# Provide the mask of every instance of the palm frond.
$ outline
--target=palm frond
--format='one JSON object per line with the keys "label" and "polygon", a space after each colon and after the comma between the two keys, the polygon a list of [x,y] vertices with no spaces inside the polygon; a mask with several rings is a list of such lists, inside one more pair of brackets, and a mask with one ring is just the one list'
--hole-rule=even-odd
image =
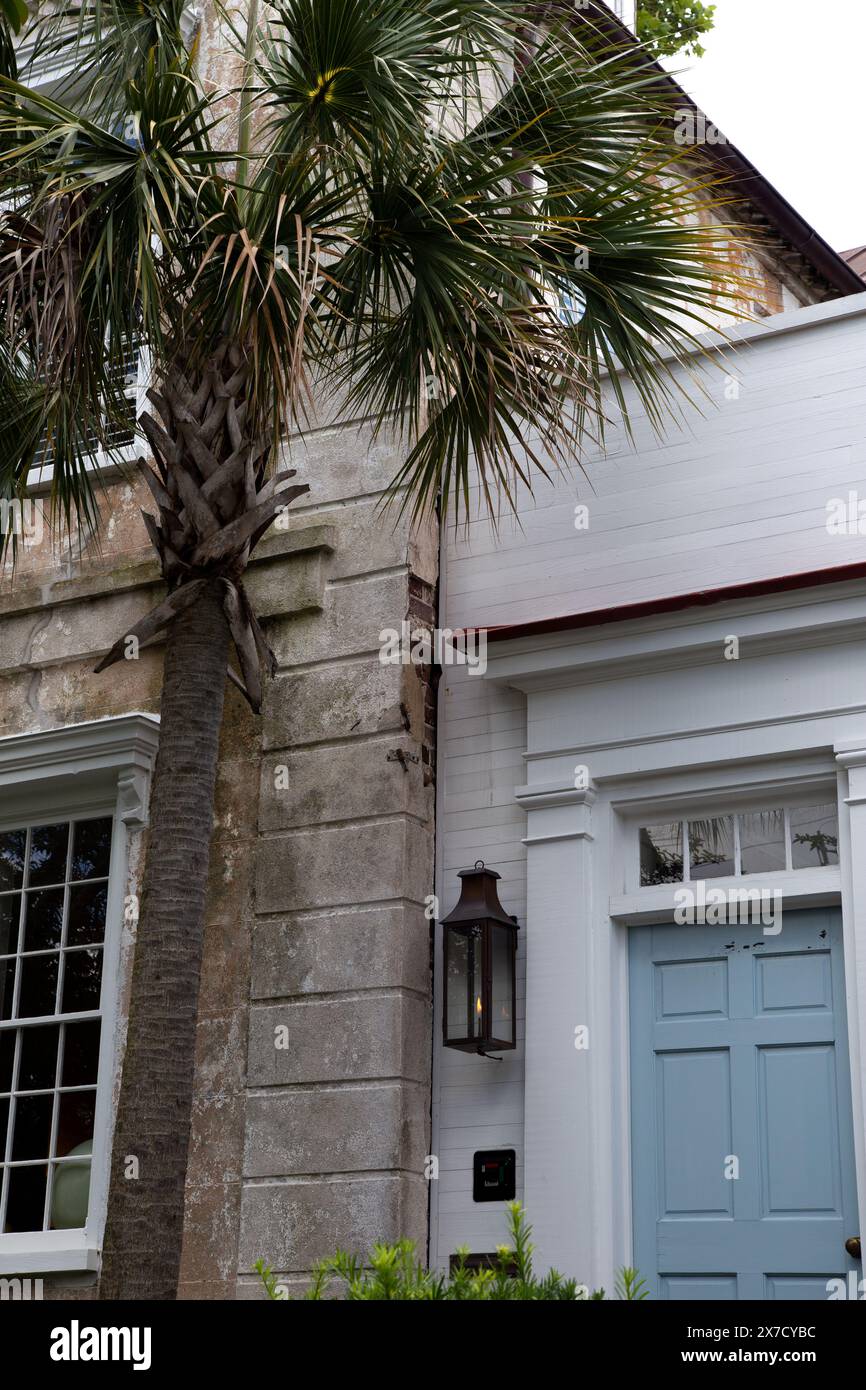
{"label": "palm frond", "polygon": [[[146,65],[157,63],[166,71],[183,64],[197,47],[198,29],[186,0],[89,0],[80,4],[61,3],[37,14],[31,32],[34,40],[28,67],[36,69],[47,60],[62,74],[56,81],[54,94],[59,101],[88,112],[94,118],[106,122],[126,111],[125,98],[127,85],[141,81]],[[26,67],[20,76],[28,82],[30,70]]]}
{"label": "palm frond", "polygon": [[15,48],[15,36],[19,34],[30,15],[24,0],[0,0],[0,74],[15,79],[17,75],[17,64]]}
{"label": "palm frond", "polygon": [[416,0],[279,0],[262,35],[261,54],[257,67],[270,133],[278,147],[287,150],[318,146],[336,153],[345,142],[373,153],[378,148],[422,143],[447,110],[479,100],[484,87],[502,81],[502,68],[510,66],[510,53],[520,18],[520,8],[507,0],[435,0],[421,6]]}
{"label": "palm frond", "polygon": [[542,33],[527,33],[525,8],[504,0],[282,0],[268,13],[250,86],[258,143],[240,159],[225,143],[225,94],[203,89],[185,37],[181,0],[98,0],[58,12],[94,76],[93,97],[65,101],[0,77],[0,188],[12,201],[0,224],[0,310],[11,360],[20,354],[39,389],[42,430],[56,455],[57,497],[71,510],[94,438],[107,437],[117,401],[117,365],[132,338],[150,350],[155,381],[185,369],[204,382],[215,346],[229,340],[244,353],[248,372],[245,400],[251,441],[268,432],[271,464],[288,421],[303,421],[310,374],[345,391],[350,409],[405,432],[406,456],[394,489],[414,511],[453,501],[465,509],[476,482],[491,511],[554,467],[580,458],[581,442],[604,432],[604,377],[628,422],[630,381],[641,409],[658,429],[694,395],[700,333],[742,300],[724,194],[693,151],[679,151],[657,71],[557,3],[544,6]]}

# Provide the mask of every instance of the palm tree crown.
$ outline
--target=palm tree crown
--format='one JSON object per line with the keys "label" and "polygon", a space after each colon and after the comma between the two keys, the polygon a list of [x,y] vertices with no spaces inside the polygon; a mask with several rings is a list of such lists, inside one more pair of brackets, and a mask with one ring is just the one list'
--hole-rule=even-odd
{"label": "palm tree crown", "polygon": [[[489,497],[527,477],[526,442],[539,439],[528,466],[575,454],[583,431],[602,424],[598,370],[620,362],[657,420],[674,397],[669,352],[681,358],[730,286],[729,234],[704,216],[709,179],[674,144],[653,68],[611,48],[570,6],[546,5],[543,37],[521,29],[524,7],[505,0],[282,0],[259,33],[253,68],[240,92],[214,91],[198,74],[196,33],[187,41],[182,4],[98,0],[82,7],[72,31],[48,20],[44,42],[72,46],[74,74],[49,98],[8,77],[0,87],[0,181],[7,203],[0,245],[4,395],[15,406],[6,436],[0,484],[7,493],[21,490],[41,440],[50,439],[56,503],[63,516],[93,512],[93,440],[111,447],[111,423],[128,408],[118,388],[119,365],[131,337],[147,348],[156,414],[144,423],[162,485],[193,527],[190,482],[199,490],[227,458],[236,413],[217,406],[187,469],[159,450],[157,431],[187,423],[166,419],[166,382],[195,397],[226,343],[243,356],[244,440],[260,446],[252,464],[257,482],[274,468],[287,421],[303,421],[311,379],[341,389],[379,423],[398,422],[409,442],[399,482],[420,509],[441,497],[465,502],[475,473]],[[162,527],[162,562],[178,554],[176,525]],[[226,475],[203,501],[222,529],[231,505],[210,506]],[[254,141],[239,150],[232,106],[240,99],[242,133]],[[246,459],[231,474],[239,501]],[[223,451],[206,444],[220,432]]]}

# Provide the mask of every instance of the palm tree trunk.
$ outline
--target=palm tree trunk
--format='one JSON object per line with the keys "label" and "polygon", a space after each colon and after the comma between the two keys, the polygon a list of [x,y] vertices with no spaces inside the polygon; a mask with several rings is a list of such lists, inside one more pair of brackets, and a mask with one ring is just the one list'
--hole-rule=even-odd
{"label": "palm tree trunk", "polygon": [[230,633],[223,606],[224,586],[215,579],[192,606],[176,618],[168,633],[161,707],[161,732],[150,803],[150,827],[134,962],[127,1041],[112,1154],[112,1168],[100,1290],[102,1299],[175,1299],[183,1233],[184,1195],[193,1090],[196,1026],[214,800]]}

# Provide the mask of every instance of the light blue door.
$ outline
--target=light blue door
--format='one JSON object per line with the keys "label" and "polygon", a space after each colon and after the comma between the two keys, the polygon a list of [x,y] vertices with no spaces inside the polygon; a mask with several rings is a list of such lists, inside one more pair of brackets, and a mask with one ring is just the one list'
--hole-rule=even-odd
{"label": "light blue door", "polygon": [[630,948],[632,1139],[635,1263],[656,1298],[709,1300],[827,1299],[827,1280],[861,1268],[845,1251],[845,1239],[858,1234],[841,923],[836,908],[785,913],[778,937],[763,936],[760,927],[671,926],[632,928]]}

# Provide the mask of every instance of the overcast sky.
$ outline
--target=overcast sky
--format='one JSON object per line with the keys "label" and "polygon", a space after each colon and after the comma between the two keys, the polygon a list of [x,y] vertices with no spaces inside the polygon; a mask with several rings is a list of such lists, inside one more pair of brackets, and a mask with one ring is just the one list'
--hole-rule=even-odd
{"label": "overcast sky", "polygon": [[675,58],[666,65],[678,71],[678,79],[705,113],[837,251],[866,244],[866,62],[866,0],[761,0],[716,0],[716,26],[704,41],[706,52],[702,60]]}

